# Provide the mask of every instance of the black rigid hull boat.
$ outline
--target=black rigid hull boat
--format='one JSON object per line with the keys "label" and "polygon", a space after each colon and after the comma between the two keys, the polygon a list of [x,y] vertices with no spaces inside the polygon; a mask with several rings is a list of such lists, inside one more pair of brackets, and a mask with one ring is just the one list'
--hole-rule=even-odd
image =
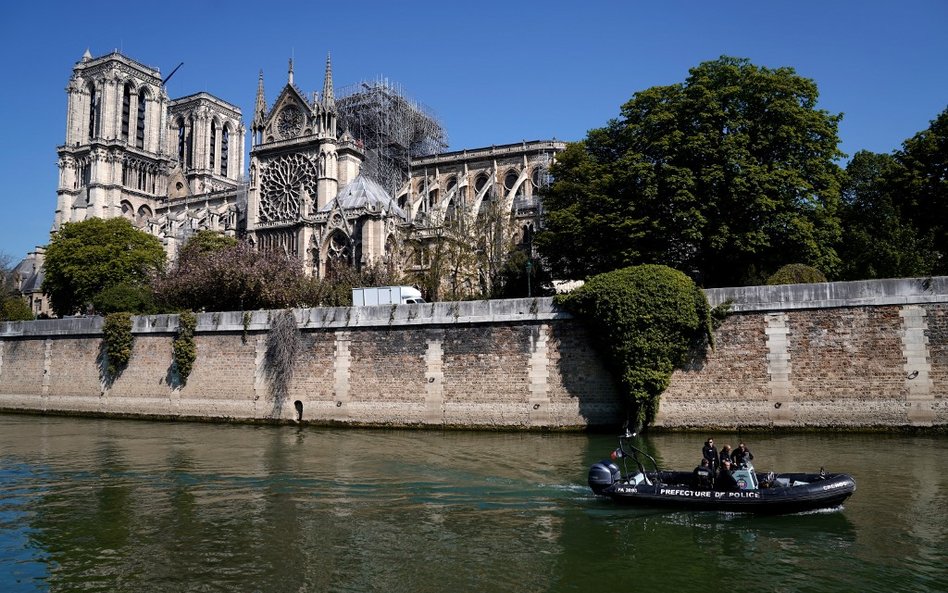
{"label": "black rigid hull boat", "polygon": [[[588,483],[595,494],[609,497],[619,503],[649,507],[768,514],[783,514],[838,507],[855,491],[855,480],[846,474],[824,472],[822,468],[818,473],[759,473],[749,464],[737,469],[732,473],[735,482],[726,488],[717,484],[693,471],[670,471],[660,470],[654,458],[631,444],[632,434],[626,434],[619,438],[619,448],[613,451],[612,459],[604,459],[589,468]],[[621,471],[616,462],[621,462],[627,471]],[[650,462],[651,469],[646,468],[645,462]],[[628,469],[630,460],[635,468]]]}

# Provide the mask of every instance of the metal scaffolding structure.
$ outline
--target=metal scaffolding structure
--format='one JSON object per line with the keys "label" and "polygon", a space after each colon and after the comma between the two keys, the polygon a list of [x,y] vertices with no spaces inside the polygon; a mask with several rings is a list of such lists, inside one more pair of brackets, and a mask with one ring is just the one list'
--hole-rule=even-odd
{"label": "metal scaffolding structure", "polygon": [[347,131],[364,144],[366,158],[361,171],[379,184],[394,197],[409,178],[411,159],[441,153],[447,148],[447,139],[444,129],[431,110],[409,98],[400,86],[385,79],[379,79],[373,82],[362,82],[340,89],[336,98],[340,128]]}

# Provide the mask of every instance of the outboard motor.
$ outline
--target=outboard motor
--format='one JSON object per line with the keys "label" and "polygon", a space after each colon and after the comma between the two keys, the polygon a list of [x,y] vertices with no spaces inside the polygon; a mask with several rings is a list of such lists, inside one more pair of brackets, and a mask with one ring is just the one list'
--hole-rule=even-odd
{"label": "outboard motor", "polygon": [[601,495],[609,487],[619,480],[621,476],[621,472],[615,463],[608,459],[605,459],[592,465],[589,470],[588,479],[588,483],[590,487],[596,495]]}

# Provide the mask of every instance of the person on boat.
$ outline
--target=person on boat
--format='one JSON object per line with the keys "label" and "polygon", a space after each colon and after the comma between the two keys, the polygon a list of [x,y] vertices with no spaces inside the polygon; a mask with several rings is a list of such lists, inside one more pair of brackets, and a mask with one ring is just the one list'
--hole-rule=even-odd
{"label": "person on boat", "polygon": [[714,445],[713,439],[709,438],[705,443],[702,452],[703,458],[708,460],[709,464],[713,471],[717,471],[720,464],[718,451]]}
{"label": "person on boat", "polygon": [[733,464],[730,460],[723,461],[717,478],[715,481],[715,489],[721,491],[735,491],[739,489],[737,482],[731,473],[734,469]]}
{"label": "person on boat", "polygon": [[733,451],[732,458],[733,462],[739,467],[744,467],[749,461],[753,460],[754,456],[743,442],[740,442],[737,449]]}
{"label": "person on boat", "polygon": [[696,489],[709,489],[713,488],[714,479],[714,474],[709,462],[706,458],[702,458],[700,464],[694,470],[694,481]]}
{"label": "person on boat", "polygon": [[725,460],[729,461],[733,463],[731,448],[729,444],[725,444],[721,449],[719,459],[722,465]]}

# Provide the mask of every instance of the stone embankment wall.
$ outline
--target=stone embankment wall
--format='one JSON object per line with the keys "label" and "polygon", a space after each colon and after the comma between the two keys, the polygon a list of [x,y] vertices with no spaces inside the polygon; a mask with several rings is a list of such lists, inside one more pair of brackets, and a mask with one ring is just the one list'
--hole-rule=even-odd
{"label": "stone embankment wall", "polygon": [[712,306],[731,301],[731,314],[716,332],[716,346],[705,358],[674,374],[671,385],[663,396],[657,425],[672,428],[792,427],[888,428],[892,427],[948,427],[948,277],[717,289],[705,291]]}
{"label": "stone embankment wall", "polygon": [[134,347],[128,366],[111,384],[103,380],[103,359],[100,353],[102,318],[92,318],[0,323],[0,410],[8,410],[194,419],[227,419],[251,421],[302,421],[356,425],[563,428],[614,424],[622,414],[613,383],[593,349],[582,324],[552,307],[552,299],[518,299],[514,300],[352,308],[296,309],[302,345],[285,398],[274,398],[265,364],[270,311],[199,314],[196,335],[197,359],[185,385],[178,385],[172,367],[172,344],[177,328],[177,315],[134,317]]}
{"label": "stone embankment wall", "polygon": [[[0,323],[0,410],[175,418],[334,423],[356,425],[567,429],[621,424],[624,413],[612,382],[581,323],[553,306],[551,299],[518,300],[354,308],[303,309],[295,311],[303,345],[285,399],[273,399],[265,363],[270,314],[266,312],[199,314],[196,341],[199,355],[186,385],[177,385],[172,367],[172,340],[177,329],[177,316],[135,317],[133,354],[127,368],[111,383],[102,381],[101,318]],[[664,428],[887,428],[948,426],[948,278],[937,278],[706,290],[712,306],[731,300],[731,313],[716,332],[716,348],[673,376],[655,425]]]}

